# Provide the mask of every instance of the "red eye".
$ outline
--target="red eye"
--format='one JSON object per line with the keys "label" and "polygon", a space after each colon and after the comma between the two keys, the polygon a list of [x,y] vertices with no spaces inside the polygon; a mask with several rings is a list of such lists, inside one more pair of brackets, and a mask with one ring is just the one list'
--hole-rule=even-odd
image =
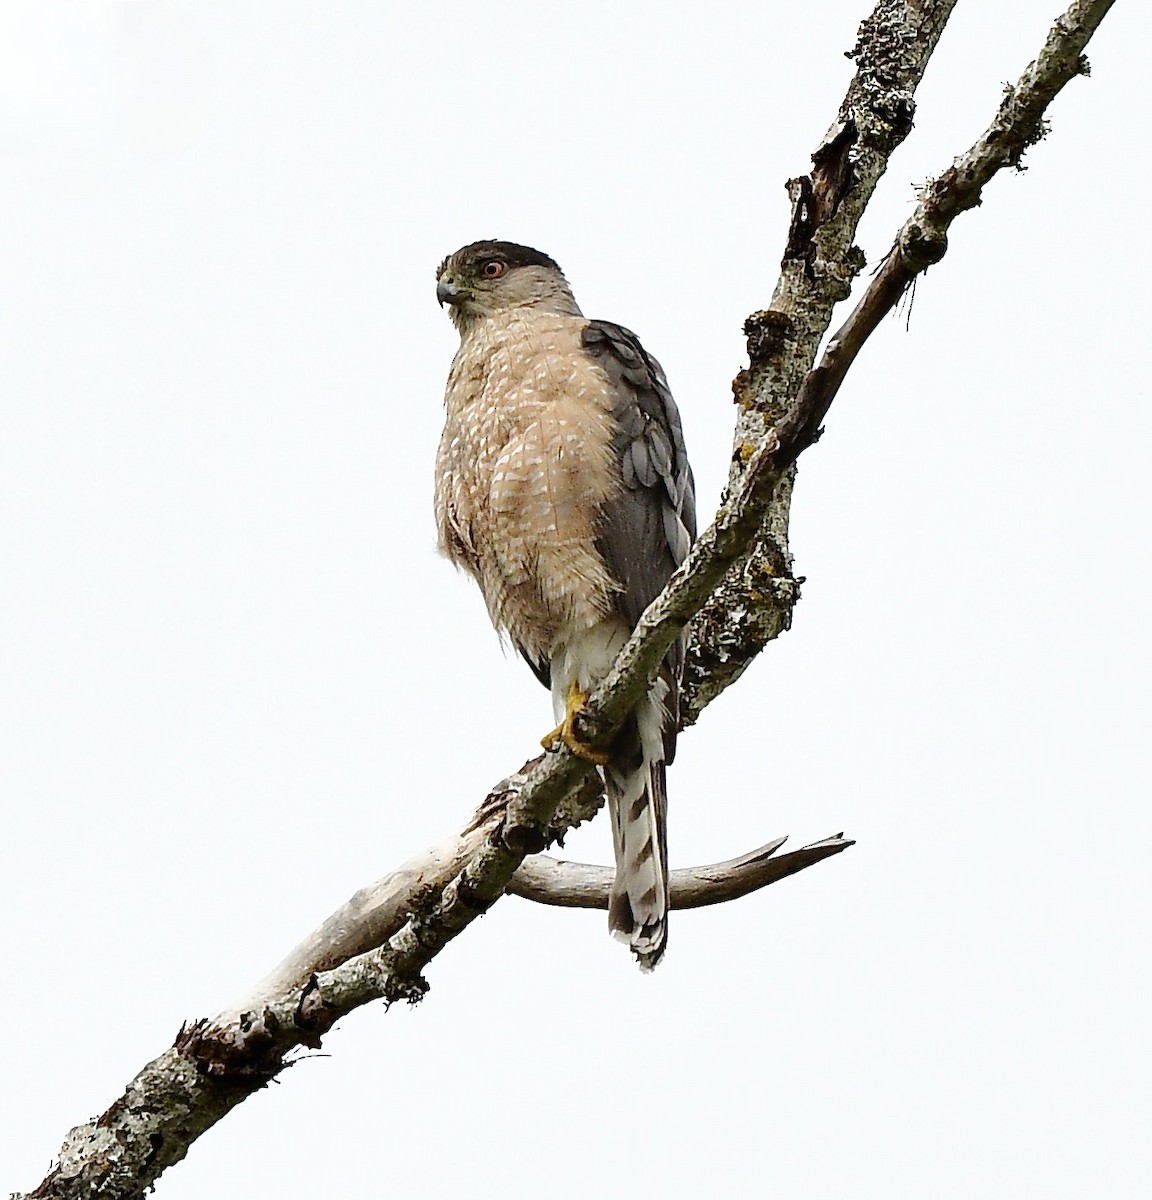
{"label": "red eye", "polygon": [[505,264],[498,260],[492,260],[484,264],[482,269],[482,273],[485,278],[496,279],[502,276],[505,270]]}

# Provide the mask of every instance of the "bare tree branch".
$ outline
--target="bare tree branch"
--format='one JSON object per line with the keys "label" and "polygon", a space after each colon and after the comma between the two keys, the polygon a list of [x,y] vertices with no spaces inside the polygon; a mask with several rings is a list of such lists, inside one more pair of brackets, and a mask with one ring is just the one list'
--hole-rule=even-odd
{"label": "bare tree branch", "polygon": [[[767,431],[789,411],[814,361],[836,304],[849,296],[853,280],[865,264],[864,254],[854,243],[857,226],[894,151],[910,132],[915,111],[914,96],[956,0],[881,0],[860,27],[852,56],[859,65],[835,121],[812,155],[812,172],[787,184],[794,208],[780,275],[768,308],[749,317],[745,325],[750,362],[732,383],[738,411],[729,484],[736,487]],[[788,526],[794,471],[782,472],[756,542],[725,579],[695,621],[686,666],[681,708],[685,724],[691,724],[708,702],[737,679],[765,645],[789,627],[799,594],[788,545]]]}
{"label": "bare tree branch", "polygon": [[[500,783],[485,798],[469,825],[461,832],[411,858],[398,869],[357,891],[354,895],[302,941],[273,970],[228,1010],[237,1013],[261,1007],[267,1000],[303,986],[313,974],[330,970],[357,956],[380,947],[404,926],[416,905],[414,897],[438,895],[458,876],[489,836],[494,823],[504,815],[508,795],[532,763],[528,763],[520,774]],[[546,839],[548,843],[595,815],[604,801],[599,776],[590,772],[581,787],[562,801]]]}
{"label": "bare tree branch", "polygon": [[[835,301],[844,298],[862,259],[850,244],[857,221],[892,152],[910,128],[913,94],[955,0],[882,0],[862,27],[855,52],[858,70],[835,126],[815,156],[812,176],[793,182],[794,213],[782,274],[770,308],[748,320],[750,367],[736,382],[741,409],[730,489],[719,515],[640,623],[580,720],[580,737],[605,746],[651,679],[668,645],[706,602],[693,660],[693,713],[734,680],[768,638],[785,626],[795,598],[794,582],[776,569],[787,562],[786,522],[792,462],[814,439],[835,390],[832,370],[803,387]],[[597,788],[588,785],[590,766],[563,749],[534,759],[490,793],[468,830],[393,873],[394,888],[359,893],[261,984],[243,1013],[229,1011],[181,1030],[174,1046],[145,1067],[105,1114],[69,1133],[59,1161],[32,1197],[138,1197],[211,1125],[290,1064],[296,1047],[314,1046],[339,1017],[373,999],[416,1001],[426,989],[421,973],[428,960],[505,892],[524,860],[597,807]],[[1111,2],[1078,0],[1055,26],[1043,51],[1002,108],[985,151],[975,147],[925,193],[921,228],[932,248],[957,213],[977,202],[984,182],[1035,139],[1045,104],[1081,66],[1078,56]],[[369,927],[386,941],[302,980],[299,973],[307,960],[324,961],[319,942],[324,931],[346,951],[362,947]],[[740,887],[756,875],[752,863],[735,860],[702,890],[685,881],[683,895],[720,896],[710,888]],[[775,860],[776,867],[806,853],[815,861],[851,844],[831,839]],[[915,265],[916,238],[898,240],[902,266]],[[863,318],[853,337],[861,344],[870,329]],[[1021,147],[996,159],[992,146]],[[773,862],[767,846],[750,857]],[[765,579],[783,584],[765,591]]]}
{"label": "bare tree branch", "polygon": [[787,426],[795,421],[791,435],[800,447],[811,443],[848,370],[867,339],[919,275],[944,257],[948,247],[947,230],[959,214],[981,204],[982,188],[1004,167],[1019,168],[1025,151],[1045,136],[1044,112],[1070,79],[1090,73],[1082,51],[1115,0],[1077,0],[1054,25],[1038,58],[1032,62],[1015,85],[1007,87],[998,113],[975,144],[922,190],[914,215],[905,223],[851,315],[830,340],[818,366],[807,376],[792,414],[782,424],[782,437],[788,437]]}
{"label": "bare tree branch", "polygon": [[[861,28],[855,52],[860,66],[835,122],[813,155],[813,173],[789,184],[794,214],[779,281],[769,307],[746,321],[750,365],[732,384],[739,412],[730,478],[737,479],[767,426],[781,418],[802,386],[822,386],[807,379],[836,303],[847,297],[851,282],[866,261],[853,242],[858,222],[894,150],[910,130],[914,111],[913,94],[953,7],[953,3],[879,4]],[[1078,58],[1114,0],[1081,0],[1058,19],[1040,56],[1009,92],[986,136],[925,192],[919,213],[900,232],[901,265],[887,260],[881,269],[885,294],[899,296],[913,276],[944,255],[947,227],[958,213],[979,202],[980,188],[1004,165],[1018,165],[1023,151],[1043,135],[1042,116],[1049,102],[1078,70]],[[681,710],[685,724],[691,724],[710,700],[737,679],[768,642],[790,627],[801,581],[793,577],[788,530],[794,471],[782,476],[758,540],[695,619],[686,667]],[[877,321],[892,305],[870,287],[869,301]],[[866,310],[858,315],[857,334],[867,338]],[[882,59],[869,50],[879,43],[887,49]],[[943,200],[932,191],[942,187],[948,198]],[[820,413],[808,433],[819,428]]]}
{"label": "bare tree branch", "polygon": [[[673,870],[670,874],[669,905],[675,909],[704,907],[740,898],[838,853],[856,843],[838,834],[778,857],[775,852],[788,840],[782,837],[739,857],[711,865]],[[536,855],[524,861],[507,889],[510,894],[548,905],[581,908],[607,909],[614,872],[610,867],[555,859],[545,855]]]}

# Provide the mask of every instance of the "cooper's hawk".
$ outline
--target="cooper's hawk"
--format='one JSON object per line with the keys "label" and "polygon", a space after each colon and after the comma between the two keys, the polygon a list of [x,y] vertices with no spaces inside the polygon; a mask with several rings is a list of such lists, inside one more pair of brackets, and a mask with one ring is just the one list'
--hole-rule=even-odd
{"label": "cooper's hawk", "polygon": [[695,532],[694,490],[678,413],[662,370],[630,331],[618,325],[584,318],[558,265],[543,252],[504,241],[480,241],[457,250],[438,268],[437,293],[462,337],[446,387],[447,418],[437,458],[436,513],[441,550],[477,579],[495,626],[504,632],[552,694],[560,727],[556,732],[573,750],[602,763],[614,838],[616,874],[609,907],[610,930],[628,943],[643,969],[652,969],[664,952],[667,934],[667,874],[665,766],[674,756],[683,644],[671,648],[650,694],[615,741],[606,762],[575,739],[571,719],[604,675],[642,613],[686,555]]}

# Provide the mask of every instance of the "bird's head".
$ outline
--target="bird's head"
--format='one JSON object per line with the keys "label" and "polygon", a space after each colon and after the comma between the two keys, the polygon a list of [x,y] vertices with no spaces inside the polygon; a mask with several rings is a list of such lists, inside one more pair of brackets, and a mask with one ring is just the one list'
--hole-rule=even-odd
{"label": "bird's head", "polygon": [[560,266],[548,256],[529,247],[509,242],[488,240],[468,244],[447,257],[437,270],[437,299],[441,305],[448,305],[452,320],[462,335],[477,322],[518,308],[532,308],[580,315]]}

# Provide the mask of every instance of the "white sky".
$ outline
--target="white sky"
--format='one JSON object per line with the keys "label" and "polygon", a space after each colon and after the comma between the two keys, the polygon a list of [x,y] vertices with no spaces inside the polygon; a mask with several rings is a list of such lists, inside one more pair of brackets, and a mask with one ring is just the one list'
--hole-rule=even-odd
{"label": "white sky", "polygon": [[[705,519],[715,506],[727,459],[743,317],[768,301],[787,226],[784,180],[805,170],[851,75],[844,56],[869,0],[800,5],[707,4],[5,2],[0,8],[0,793],[0,950],[7,971],[0,1193],[38,1182],[68,1127],[100,1112],[188,1018],[209,1014],[240,993],[349,893],[460,825],[491,784],[522,763],[551,722],[547,696],[517,660],[503,658],[474,587],[435,555],[430,495],[442,386],[456,337],[433,297],[433,267],[462,242],[493,235],[538,245],[563,263],[587,313],[631,325],[666,366],[684,416]],[[161,1199],[325,1195],[930,1197],[1132,1197],[1148,1195],[1148,642],[1147,131],[1147,12],[1121,2],[1092,46],[1093,78],[1074,82],[1052,109],[1053,135],[953,228],[951,255],[920,284],[910,324],[885,322],[835,404],[824,441],[804,460],[793,512],[796,570],[808,579],[794,627],[685,739],[670,781],[673,864],[724,859],[786,832],[799,844],[843,829],[860,843],[840,857],[733,906],[675,916],[666,964],[643,979],[596,915],[504,902],[430,967],[431,994],[416,1011],[361,1010],[308,1059],[213,1130],[158,1185]],[[878,260],[922,183],[971,142],[1041,42],[1061,0],[966,0],[922,88],[916,131],[896,156],[859,240]],[[608,857],[601,823],[569,844],[576,857]]]}

